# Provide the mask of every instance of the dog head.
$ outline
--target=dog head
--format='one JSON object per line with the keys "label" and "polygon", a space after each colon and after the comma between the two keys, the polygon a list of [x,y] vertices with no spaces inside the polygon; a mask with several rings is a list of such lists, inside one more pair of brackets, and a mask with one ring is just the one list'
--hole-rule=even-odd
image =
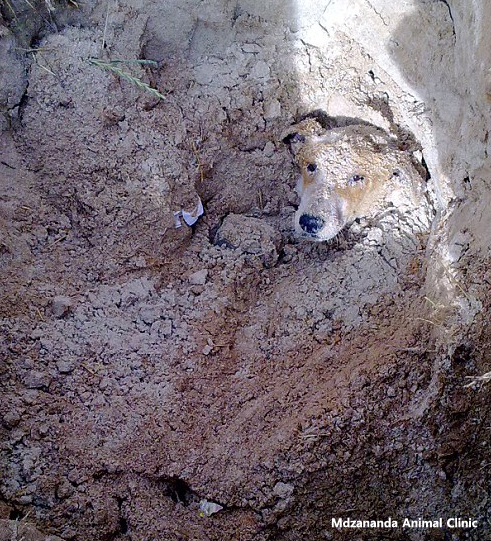
{"label": "dog head", "polygon": [[287,129],[282,135],[282,140],[289,145],[302,172],[296,188],[300,197],[300,204],[295,216],[295,232],[299,237],[314,241],[325,241],[331,239],[348,224],[357,218],[374,216],[392,202],[396,206],[411,201],[415,204],[417,197],[414,187],[414,179],[422,180],[413,164],[409,153],[398,149],[397,142],[382,130],[370,125],[350,125],[326,130],[315,119],[309,118]]}

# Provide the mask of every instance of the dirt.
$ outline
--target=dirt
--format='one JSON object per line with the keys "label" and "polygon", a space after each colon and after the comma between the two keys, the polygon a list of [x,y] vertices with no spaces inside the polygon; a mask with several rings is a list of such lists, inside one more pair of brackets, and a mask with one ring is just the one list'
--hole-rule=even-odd
{"label": "dirt", "polygon": [[[2,94],[0,229],[2,424],[1,507],[1,535],[18,535],[19,522],[35,540],[40,531],[67,540],[360,540],[489,539],[489,383],[464,387],[469,377],[489,372],[489,254],[468,244],[464,233],[454,231],[455,264],[449,279],[456,285],[452,301],[430,296],[434,246],[444,237],[436,176],[428,179],[423,204],[403,212],[393,209],[372,220],[359,219],[329,243],[308,243],[294,238],[293,218],[298,202],[294,189],[298,172],[280,135],[284,128],[321,104],[333,115],[359,117],[400,137],[419,138],[404,121],[413,107],[390,76],[382,72],[358,42],[333,30],[310,32],[292,22],[293,5],[262,12],[255,3],[189,2],[182,7],[143,1],[136,3],[59,3],[51,13],[41,1],[31,11],[14,1],[15,18],[2,3],[1,65],[13,66]],[[480,527],[469,530],[334,530],[331,517],[388,518],[475,517]],[[165,100],[87,61],[91,59],[153,59],[155,64],[122,63],[120,67],[165,95]],[[174,211],[192,211],[201,199],[205,212],[193,226],[175,227]],[[332,39],[328,50],[318,43],[325,33]]]}

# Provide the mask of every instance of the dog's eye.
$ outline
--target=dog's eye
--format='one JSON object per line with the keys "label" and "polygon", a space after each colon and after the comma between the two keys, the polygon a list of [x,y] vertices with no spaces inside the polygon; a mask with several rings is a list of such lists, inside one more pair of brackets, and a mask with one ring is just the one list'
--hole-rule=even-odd
{"label": "dog's eye", "polygon": [[314,163],[309,163],[306,168],[310,172],[315,172],[317,168],[317,165]]}
{"label": "dog's eye", "polygon": [[356,184],[356,183],[364,181],[364,177],[361,175],[354,175],[348,179],[348,184]]}

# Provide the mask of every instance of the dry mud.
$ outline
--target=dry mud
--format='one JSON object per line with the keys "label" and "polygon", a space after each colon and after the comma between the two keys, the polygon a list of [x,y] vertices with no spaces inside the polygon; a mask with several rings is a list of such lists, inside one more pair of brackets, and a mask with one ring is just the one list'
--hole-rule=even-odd
{"label": "dry mud", "polygon": [[[51,13],[43,2],[2,4],[0,43],[2,130],[0,137],[0,232],[2,424],[1,539],[47,539],[84,540],[361,540],[490,539],[489,464],[489,382],[466,387],[467,378],[489,372],[489,195],[487,114],[491,92],[485,24],[490,5],[483,1],[465,10],[451,2],[356,2],[344,9],[339,2],[158,2],[56,3]],[[371,220],[358,220],[331,242],[315,244],[298,241],[293,234],[293,217],[298,201],[294,189],[298,172],[278,135],[304,113],[320,108],[337,117],[357,118],[388,130],[428,169],[423,203],[416,208],[393,208]],[[330,517],[389,518],[475,517],[480,523],[476,530],[333,530]],[[122,64],[122,68],[166,95],[164,100],[86,61],[90,59],[154,59],[158,65]],[[200,197],[205,212],[195,225],[176,228],[173,211],[192,211]],[[483,62],[472,84],[466,74],[473,54]],[[203,513],[203,501],[217,503],[214,514]]]}

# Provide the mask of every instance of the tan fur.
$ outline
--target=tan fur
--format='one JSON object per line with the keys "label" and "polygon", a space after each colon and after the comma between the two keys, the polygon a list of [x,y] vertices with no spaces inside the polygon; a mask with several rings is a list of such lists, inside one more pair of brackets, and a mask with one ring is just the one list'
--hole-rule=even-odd
{"label": "tan fur", "polygon": [[[295,217],[295,230],[300,237],[316,241],[330,240],[346,225],[356,218],[374,216],[392,203],[395,207],[418,204],[421,192],[421,177],[415,168],[408,152],[401,151],[386,133],[371,126],[355,125],[324,131],[314,119],[309,119],[289,128],[282,134],[283,139],[288,138],[302,175],[297,188],[301,199],[300,205]],[[316,231],[309,231],[309,220],[315,220],[317,224],[323,223]],[[313,172],[308,170],[309,165],[316,168]],[[356,182],[356,177],[364,177]]]}

